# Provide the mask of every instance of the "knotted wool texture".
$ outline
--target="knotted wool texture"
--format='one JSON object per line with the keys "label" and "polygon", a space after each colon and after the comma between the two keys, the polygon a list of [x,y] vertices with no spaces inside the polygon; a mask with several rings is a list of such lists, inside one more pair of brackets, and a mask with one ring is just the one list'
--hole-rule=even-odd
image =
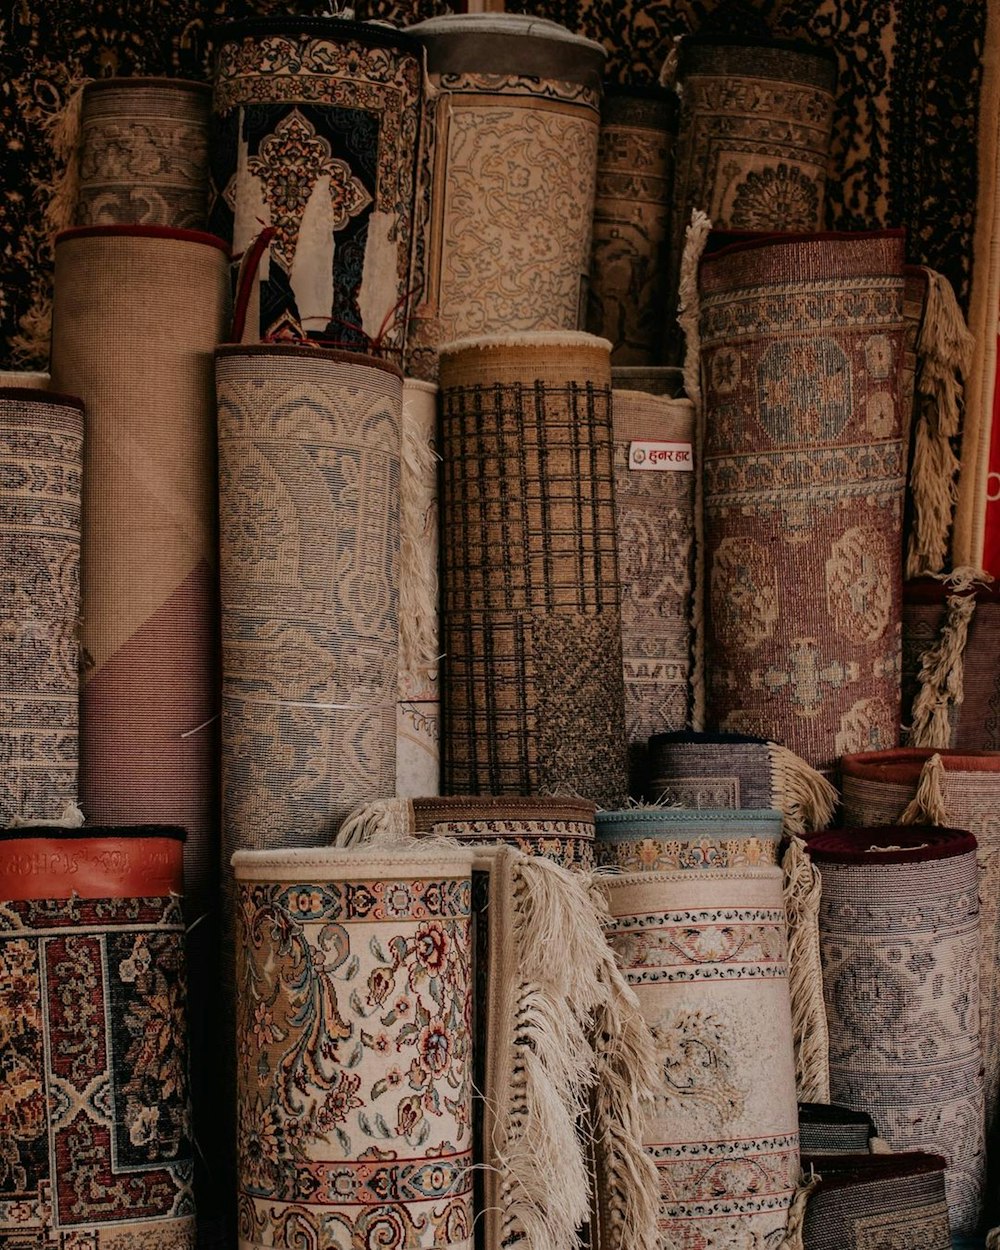
{"label": "knotted wool texture", "polygon": [[[979,870],[979,923],[981,947],[979,990],[987,1132],[991,1143],[1000,1131],[1000,834],[996,815],[1000,801],[1000,752],[969,752],[906,748],[898,750],[845,757],[841,762],[844,823],[853,826],[897,824],[915,808],[917,820],[972,832],[977,841]],[[935,779],[935,757],[941,770]]]}
{"label": "knotted wool texture", "polygon": [[813,836],[808,851],[821,870],[820,940],[830,1040],[831,1098],[873,1116],[884,1139],[896,1150],[928,1148],[948,1159],[947,1189],[952,1228],[970,1234],[978,1226],[985,1180],[984,1110],[978,1002],[979,930],[975,838],[966,833],[923,826],[846,829]]}
{"label": "knotted wool texture", "polygon": [[630,874],[606,879],[611,914],[607,936],[658,1045],[659,1087],[643,1140],[660,1173],[660,1233],[665,1245],[690,1250],[706,1245],[731,1250],[780,1242],[799,1175],[798,1130],[781,869],[767,867]]}
{"label": "knotted wool texture", "polygon": [[0,828],[20,820],[55,819],[77,798],[78,748],[78,623],[80,608],[81,479],[84,420],[81,401],[33,389],[0,389],[0,462],[5,467],[0,482],[0,601],[3,605],[0,650],[4,713],[0,728]]}
{"label": "knotted wool texture", "polygon": [[231,23],[218,30],[212,155],[215,196],[210,227],[232,241],[235,255],[248,251],[264,227],[272,229],[255,275],[247,274],[247,304],[237,308],[245,342],[311,334],[358,350],[379,339],[401,359],[411,286],[410,269],[422,87],[419,45],[405,33],[379,24],[305,17],[275,17]]}
{"label": "knotted wool texture", "polygon": [[304,850],[238,853],[233,859],[238,886],[237,968],[238,1062],[239,1235],[244,1249],[313,1243],[334,1250],[380,1245],[422,1250],[472,1250],[472,1221],[471,852],[456,846],[453,850]]}
{"label": "knotted wool texture", "polygon": [[897,381],[903,343],[903,238],[893,231],[856,235],[772,236],[733,245],[705,257],[700,272],[700,324],[704,417],[707,726],[777,740],[818,770],[831,770],[838,756],[872,745],[895,746],[898,733],[901,599],[900,552],[904,481]]}
{"label": "knotted wool texture", "polygon": [[573,794],[604,806],[620,804],[626,793],[624,698],[614,502],[608,342],[586,335],[555,332],[490,338],[449,345],[441,353],[442,428],[443,648],[445,654],[443,787],[447,793]]}
{"label": "knotted wool texture", "polygon": [[430,139],[424,150],[421,177],[429,189],[429,211],[417,237],[414,285],[420,290],[409,329],[407,371],[420,378],[437,378],[439,347],[459,336],[577,328],[590,267],[603,49],[557,24],[519,13],[436,16],[408,29],[424,45],[432,95],[427,117]]}
{"label": "knotted wool texture", "polygon": [[835,104],[836,62],[828,49],[799,44],[757,42],[715,35],[697,35],[681,40],[676,85],[681,102],[672,199],[669,297],[676,300],[686,230],[695,209],[706,213],[717,230],[802,232],[821,229],[824,223],[825,187]]}
{"label": "knotted wool texture", "polygon": [[455,796],[436,799],[416,799],[413,803],[416,825],[431,836],[453,838],[463,844],[480,847],[498,842],[512,846],[527,855],[544,857],[569,870],[591,871],[594,863],[595,808],[593,803],[573,799],[476,796],[470,797]]}
{"label": "knotted wool texture", "polygon": [[117,78],[89,82],[83,94],[79,142],[79,178],[73,220],[76,225],[152,224],[187,229],[204,229],[208,207],[208,138],[211,90],[207,84],[173,79]]}
{"label": "knotted wool texture", "polygon": [[607,88],[602,102],[594,217],[594,233],[588,304],[587,328],[611,341],[613,365],[638,366],[658,364],[663,355],[663,326],[667,311],[667,255],[677,102],[670,92],[656,87]]}
{"label": "knotted wool texture", "polygon": [[0,908],[4,917],[0,946],[0,1068],[4,1075],[0,1104],[0,1138],[5,1166],[0,1177],[0,1248],[102,1246],[119,1250],[195,1250],[195,1232],[183,918],[181,908],[183,830],[157,826],[71,830],[30,827],[4,833],[0,845]]}
{"label": "knotted wool texture", "polygon": [[325,844],[353,806],[394,790],[398,640],[399,469],[402,378],[395,367],[374,359],[305,346],[221,347],[217,357],[219,420],[223,659],[223,853],[227,860],[235,850]]}
{"label": "knotted wool texture", "polygon": [[694,411],[691,402],[618,389],[612,391],[614,440],[615,498],[621,592],[622,636],[630,765],[630,793],[641,794],[646,742],[654,733],[685,728],[689,722],[689,697],[693,647],[692,624],[695,516],[695,491],[693,465]]}

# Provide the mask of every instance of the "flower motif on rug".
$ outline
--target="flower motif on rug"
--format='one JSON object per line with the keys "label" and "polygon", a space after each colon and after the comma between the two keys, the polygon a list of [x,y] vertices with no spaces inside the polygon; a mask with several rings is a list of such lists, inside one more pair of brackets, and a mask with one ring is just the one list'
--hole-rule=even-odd
{"label": "flower motif on rug", "polygon": [[795,166],[780,162],[775,166],[749,171],[745,179],[736,189],[730,216],[730,228],[744,230],[774,230],[776,222],[781,222],[784,230],[808,229],[813,227],[819,216],[819,186],[815,178],[805,174]]}

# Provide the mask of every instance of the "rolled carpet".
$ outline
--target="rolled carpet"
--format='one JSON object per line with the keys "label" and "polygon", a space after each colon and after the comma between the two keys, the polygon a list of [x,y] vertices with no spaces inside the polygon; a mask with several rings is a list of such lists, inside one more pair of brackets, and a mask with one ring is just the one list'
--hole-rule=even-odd
{"label": "rolled carpet", "polygon": [[[837,69],[833,52],[823,47],[702,33],[681,40],[676,72],[676,88],[681,102],[673,189],[668,291],[671,301],[677,298],[686,229],[695,209],[705,212],[718,230],[806,232],[824,226],[825,188],[833,121]],[[670,320],[667,328],[679,348]]]}
{"label": "rolled carpet", "polygon": [[635,391],[612,390],[614,447],[615,503],[621,595],[622,638],[631,795],[641,794],[647,741],[656,732],[683,729],[689,724],[693,634],[692,628],[695,518],[694,455],[694,407],[689,401],[668,399]]}
{"label": "rolled carpet", "polygon": [[838,1105],[799,1102],[799,1116],[800,1147],[803,1157],[822,1155],[857,1155],[870,1153],[872,1140],[876,1137],[875,1126],[871,1116],[866,1112]]}
{"label": "rolled carpet", "polygon": [[427,114],[432,137],[425,154],[423,176],[429,186],[429,212],[418,237],[415,283],[421,290],[410,320],[407,371],[420,378],[436,378],[440,346],[460,336],[578,328],[590,268],[603,48],[553,22],[523,14],[493,13],[435,16],[408,29],[424,45],[432,102]]}
{"label": "rolled carpet", "polygon": [[595,855],[597,866],[631,873],[775,866],[780,860],[779,850],[783,831],[782,813],[772,810],[718,810],[685,811],[667,807],[600,811],[596,818],[597,837]]}
{"label": "rolled carpet", "polygon": [[700,273],[700,359],[704,403],[705,607],[706,727],[776,739],[819,771],[831,771],[838,756],[874,744],[891,747],[898,739],[901,595],[900,552],[904,481],[897,377],[902,348],[903,240],[899,231],[834,235],[757,237],[704,256]]}
{"label": "rolled carpet", "polygon": [[708,1244],[729,1250],[781,1240],[799,1175],[798,1133],[781,872],[776,868],[630,874],[605,879],[609,902],[608,939],[656,1039],[659,1071],[654,1109],[645,1122],[643,1142],[661,1177],[659,1230],[663,1243],[685,1250]]}
{"label": "rolled carpet", "polygon": [[446,655],[443,693],[443,789],[450,793],[572,794],[608,807],[621,804],[627,791],[623,668],[614,503],[609,344],[588,334],[540,333],[481,338],[448,345],[441,351],[442,433],[442,649]]}
{"label": "rolled carpet", "polygon": [[411,245],[414,219],[422,83],[419,45],[407,34],[383,24],[313,17],[267,17],[227,23],[216,31],[217,62],[213,108],[212,172],[215,195],[209,226],[232,242],[235,254],[247,254],[246,282],[236,311],[244,342],[312,335],[355,350],[367,350],[377,341],[401,360],[411,288]]}
{"label": "rolled carpet", "polygon": [[10,387],[22,389],[36,389],[49,390],[51,379],[47,372],[35,371],[0,370],[0,387]]}
{"label": "rolled carpet", "polygon": [[820,938],[830,1043],[831,1098],[835,1101],[873,1115],[883,1138],[896,1150],[927,1147],[947,1159],[946,1185],[951,1226],[960,1233],[975,1232],[981,1215],[985,1181],[984,1107],[978,985],[980,954],[975,837],[965,832],[928,827],[891,825],[873,828],[848,828],[814,835],[808,843],[810,857],[819,865],[824,883],[820,914]]}
{"label": "rolled carpet", "polygon": [[239,1235],[242,1248],[313,1244],[344,1250],[359,1245],[404,1245],[415,1250],[472,1250],[472,1108],[471,851],[439,849],[243,851],[233,857],[238,893],[237,948]]}
{"label": "rolled carpet", "polygon": [[4,715],[0,727],[0,829],[15,821],[55,820],[77,801],[78,774],[80,562],[81,528],[80,502],[84,418],[81,400],[35,389],[0,388],[0,556],[0,672],[3,676]]}
{"label": "rolled carpet", "polygon": [[408,377],[403,383],[400,494],[399,647],[399,683],[397,709],[396,796],[434,795],[440,791],[440,751],[439,740],[440,698],[438,674],[441,657],[438,591],[439,535],[438,512],[437,386]]}
{"label": "rolled carpet", "polygon": [[945,1160],[939,1156],[916,1151],[903,1153],[808,1157],[803,1153],[803,1165],[818,1172],[818,1182],[808,1197],[802,1233],[802,1250],[866,1250],[874,1245],[916,1247],[926,1250],[952,1250],[952,1242],[945,1191]]}
{"label": "rolled carpet", "polygon": [[74,225],[111,225],[141,223],[196,230],[206,227],[209,179],[208,152],[211,88],[206,84],[173,78],[106,78],[88,83],[83,89],[78,153],[79,169],[73,220]]}
{"label": "rolled carpet", "polygon": [[601,125],[598,152],[592,252],[586,328],[612,342],[612,360],[615,365],[650,366],[660,362],[663,350],[663,322],[667,312],[667,254],[677,99],[663,87],[606,88],[601,107]]}
{"label": "rolled carpet", "polygon": [[903,748],[896,751],[847,756],[841,762],[844,823],[858,826],[917,823],[963,829],[975,835],[978,846],[981,953],[979,989],[987,1132],[990,1142],[1000,1133],[1000,836],[995,819],[1000,797],[1000,752],[972,752]]}
{"label": "rolled carpet", "polygon": [[96,827],[75,831],[28,827],[0,834],[0,907],[5,918],[0,943],[0,1067],[5,1075],[0,1098],[0,1129],[5,1167],[0,1175],[0,1246],[7,1250],[54,1245],[114,1246],[124,1250],[193,1250],[195,1242],[191,1119],[186,1027],[184,921],[181,910],[183,830],[164,826]]}

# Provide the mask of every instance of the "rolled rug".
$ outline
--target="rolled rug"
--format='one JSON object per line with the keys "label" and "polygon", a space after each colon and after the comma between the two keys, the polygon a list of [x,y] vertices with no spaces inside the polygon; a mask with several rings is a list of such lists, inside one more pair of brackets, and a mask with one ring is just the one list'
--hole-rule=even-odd
{"label": "rolled rug", "polygon": [[984,1105],[978,983],[980,945],[975,838],[967,832],[923,826],[848,828],[814,835],[808,842],[809,855],[821,869],[820,940],[830,1042],[831,1099],[874,1116],[883,1139],[897,1151],[926,1146],[947,1159],[946,1185],[951,1226],[962,1234],[976,1231],[982,1211],[985,1181]]}
{"label": "rolled rug", "polygon": [[437,386],[408,377],[403,383],[400,488],[399,655],[399,682],[397,707],[396,796],[434,795],[440,791],[440,692],[438,676],[441,655],[438,592],[439,535],[438,510]]}
{"label": "rolled rug", "polygon": [[398,640],[399,471],[402,380],[398,368],[373,358],[289,344],[221,347],[217,354],[219,428],[223,651],[223,853],[227,861],[234,851],[325,844],[354,805],[394,790]]}
{"label": "rolled rug", "polygon": [[815,1169],[819,1177],[807,1200],[801,1243],[805,1250],[866,1250],[873,1245],[917,1247],[928,1250],[951,1250],[952,1243],[945,1192],[945,1159],[923,1152],[847,1155],[840,1158],[807,1156],[803,1150],[803,1167]]}
{"label": "rolled rug", "polygon": [[525,854],[547,858],[565,868],[588,872],[594,867],[595,804],[578,799],[508,796],[449,796],[378,800],[357,809],[340,827],[333,844],[346,847],[409,835],[453,838],[463,844],[478,847],[501,843],[510,845]]}
{"label": "rolled rug", "polygon": [[217,58],[213,112],[212,174],[215,193],[210,228],[232,241],[235,254],[250,253],[243,300],[236,310],[244,342],[311,335],[360,351],[377,342],[401,361],[412,282],[410,269],[422,96],[420,47],[409,35],[383,24],[314,17],[268,17],[227,23],[215,31]]}
{"label": "rolled rug", "polygon": [[782,814],[787,833],[802,834],[826,827],[832,819],[837,802],[837,792],[830,782],[791,752],[776,743],[746,735],[698,733],[681,731],[656,735],[650,739],[645,791],[648,802],[674,804],[685,809],[778,809]]}
{"label": "rolled rug", "polygon": [[1000,651],[1000,587],[987,575],[968,570],[956,570],[946,578],[924,577],[905,582],[903,609],[903,723],[908,726],[907,745],[918,747],[951,748],[961,750],[995,750],[1000,748],[1000,677],[995,659]]}
{"label": "rolled rug", "polygon": [[237,948],[239,1239],[243,1248],[310,1243],[343,1250],[358,1245],[405,1245],[413,1250],[472,1250],[472,1014],[471,853],[459,847],[392,851],[309,849],[239,852],[233,858],[238,894]]}
{"label": "rolled rug", "polygon": [[978,845],[981,956],[979,982],[987,1135],[992,1142],[1000,1132],[1000,838],[995,815],[1000,798],[1000,752],[968,752],[905,748],[896,751],[850,756],[841,761],[844,824],[856,826],[918,823],[961,829],[974,834]]}
{"label": "rolled rug", "polygon": [[80,500],[84,424],[83,403],[78,399],[34,389],[2,387],[0,393],[0,601],[3,605],[0,629],[0,672],[3,676],[3,717],[0,723],[0,829],[12,823],[57,819],[77,803],[78,777],[80,562],[81,529]]}
{"label": "rolled rug", "polygon": [[625,726],[618,566],[614,508],[610,375],[607,342],[589,335],[541,332],[462,341],[442,348],[442,649],[446,655],[443,692],[443,789],[450,793],[570,794],[608,807],[622,803],[627,790]]}
{"label": "rolled rug", "polygon": [[654,1112],[646,1119],[642,1140],[659,1173],[659,1231],[663,1244],[686,1250],[709,1244],[722,1250],[781,1242],[799,1175],[798,1132],[781,871],[775,868],[629,874],[604,880],[609,900],[608,940],[655,1036],[659,1070]]}
{"label": "rolled rug", "polygon": [[72,221],[77,225],[151,224],[193,230],[205,228],[208,208],[209,167],[208,138],[212,89],[205,83],[163,78],[110,78],[89,82],[83,89],[77,159],[78,175]]}
{"label": "rolled rug", "polygon": [[898,742],[901,593],[900,552],[904,481],[897,379],[902,348],[903,240],[899,231],[877,233],[765,236],[728,246],[703,258],[700,273],[700,360],[704,400],[705,614],[705,726],[775,739],[823,773],[830,771],[839,755],[875,744],[889,748]]}
{"label": "rolled rug", "polygon": [[0,1067],[5,1075],[0,1098],[0,1137],[5,1165],[0,1182],[0,1245],[6,1250],[55,1244],[193,1250],[195,1242],[191,1116],[188,1074],[184,921],[181,910],[183,830],[166,826],[96,827],[75,831],[30,827],[0,833],[0,908],[5,916],[0,942]]}
{"label": "rolled rug", "polygon": [[21,389],[34,389],[49,390],[51,379],[48,373],[37,371],[1,370],[0,375],[0,387],[6,388],[11,387]]}
{"label": "rolled rug", "polygon": [[799,1102],[799,1118],[800,1148],[803,1156],[862,1155],[871,1153],[871,1145],[877,1134],[872,1117],[865,1112],[838,1105]]}
{"label": "rolled rug", "polygon": [[667,807],[597,812],[595,854],[597,866],[631,873],[764,867],[779,864],[783,824],[781,813],[773,810],[753,810],[685,811]]}
{"label": "rolled rug", "polygon": [[667,256],[674,142],[677,122],[677,99],[663,87],[606,88],[601,106],[601,125],[598,152],[592,254],[586,328],[612,342],[612,360],[615,365],[650,366],[661,362],[663,346],[663,321],[667,311]]}
{"label": "rolled rug", "polygon": [[575,330],[582,320],[590,262],[604,49],[553,22],[522,14],[490,13],[434,17],[407,29],[424,46],[433,102],[428,116],[433,136],[427,150],[424,176],[430,188],[430,211],[418,238],[415,281],[421,291],[411,316],[406,370],[419,378],[436,378],[440,346],[460,336],[540,330]]}
{"label": "rolled rug", "polygon": [[[686,228],[695,209],[705,212],[717,229],[803,232],[820,229],[824,226],[825,186],[832,130],[837,70],[832,50],[803,44],[747,39],[727,35],[699,34],[681,40],[675,83],[680,102],[672,207],[668,290],[671,301],[677,298]],[[680,344],[670,316],[666,328],[679,358]]]}
{"label": "rolled rug", "polygon": [[612,390],[614,447],[615,509],[618,544],[630,794],[642,793],[647,740],[658,731],[684,729],[689,723],[693,636],[692,630],[695,515],[694,455],[694,407],[688,400],[672,400],[634,391]]}

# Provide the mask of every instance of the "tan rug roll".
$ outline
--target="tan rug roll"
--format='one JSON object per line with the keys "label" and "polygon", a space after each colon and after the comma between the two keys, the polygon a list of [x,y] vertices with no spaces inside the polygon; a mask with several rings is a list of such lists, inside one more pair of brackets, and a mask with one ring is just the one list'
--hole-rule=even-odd
{"label": "tan rug roll", "polygon": [[448,345],[441,352],[442,428],[443,650],[447,656],[444,683],[443,787],[447,793],[571,794],[605,805],[619,805],[626,793],[624,709],[617,548],[613,502],[613,458],[608,342],[586,334],[544,333],[493,337]]}
{"label": "tan rug roll", "polygon": [[663,87],[606,88],[602,103],[594,218],[594,233],[586,329],[606,337],[612,344],[612,362],[617,365],[655,365],[662,359],[663,324],[667,311],[667,257],[677,100]]}
{"label": "tan rug roll", "polygon": [[932,824],[973,832],[978,844],[981,951],[980,980],[981,1030],[984,1061],[987,1126],[992,1151],[1000,1136],[1000,827],[996,818],[1000,805],[1000,751],[959,751],[907,748],[844,757],[841,763],[844,823],[849,825]]}
{"label": "tan rug roll", "polygon": [[0,387],[0,627],[0,678],[4,711],[0,724],[0,829],[17,819],[31,822],[58,818],[77,800],[81,506],[80,500],[84,421],[82,402],[67,396]]}
{"label": "tan rug roll", "polygon": [[26,389],[40,389],[45,390],[49,388],[51,380],[48,373],[37,371],[0,371],[0,387],[10,387]]}
{"label": "tan rug roll", "polygon": [[223,663],[223,852],[324,844],[353,806],[394,790],[398,631],[399,470],[402,379],[396,367],[368,357],[292,345],[221,347],[217,359],[219,424]]}
{"label": "tan rug roll", "polygon": [[403,383],[400,524],[399,625],[399,682],[397,707],[396,796],[436,795],[440,789],[439,723],[440,719],[439,668],[441,657],[438,593],[439,532],[438,517],[437,386],[408,377]]}
{"label": "tan rug roll", "polygon": [[89,83],[84,89],[80,122],[78,183],[73,221],[78,225],[152,224],[198,230],[206,225],[208,190],[208,136],[211,90],[207,84],[176,79],[142,78],[111,78]]}
{"label": "tan rug roll", "polygon": [[428,118],[432,136],[424,157],[424,176],[430,187],[429,214],[417,239],[415,280],[421,292],[411,317],[406,370],[417,377],[436,378],[440,345],[461,336],[552,329],[575,330],[580,323],[590,262],[599,124],[599,101],[604,49],[555,23],[525,15],[493,13],[435,17],[408,28],[425,46],[433,101]]}
{"label": "tan rug roll", "polygon": [[690,683],[693,654],[692,627],[695,525],[694,408],[688,400],[673,400],[629,390],[613,390],[615,501],[621,594],[622,638],[630,767],[630,793],[636,798],[644,792],[646,744],[653,734],[687,728],[690,722]]}

